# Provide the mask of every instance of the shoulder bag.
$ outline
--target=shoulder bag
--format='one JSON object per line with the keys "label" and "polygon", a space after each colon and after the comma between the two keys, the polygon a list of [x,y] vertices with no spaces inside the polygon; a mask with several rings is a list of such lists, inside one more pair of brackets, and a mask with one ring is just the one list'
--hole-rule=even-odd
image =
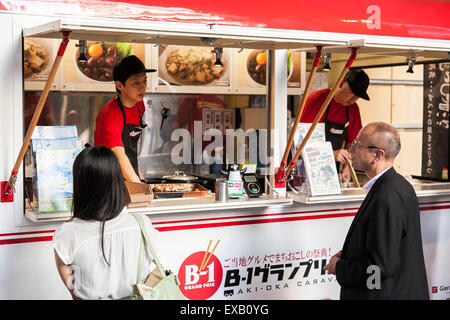
{"label": "shoulder bag", "polygon": [[[186,300],[179,287],[180,283],[178,277],[170,271],[165,271],[158,258],[154,249],[151,244],[150,239],[146,231],[142,217],[137,214],[132,214],[138,223],[140,227],[142,235],[142,239],[139,256],[137,278],[136,284],[137,292],[130,298],[134,300]],[[156,267],[148,276],[145,281],[141,282],[141,272],[145,246],[144,242],[146,243],[151,253],[153,262],[156,264]]]}

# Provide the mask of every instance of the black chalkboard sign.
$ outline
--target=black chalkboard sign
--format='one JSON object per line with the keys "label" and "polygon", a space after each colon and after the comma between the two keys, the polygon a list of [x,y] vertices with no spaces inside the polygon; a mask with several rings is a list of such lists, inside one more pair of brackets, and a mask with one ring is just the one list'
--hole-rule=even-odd
{"label": "black chalkboard sign", "polygon": [[423,108],[423,132],[422,155],[422,177],[437,180],[448,181],[448,171],[450,164],[449,131],[450,109],[449,111],[450,89],[450,63],[432,63],[428,64],[424,64],[424,70],[423,97],[424,101]]}

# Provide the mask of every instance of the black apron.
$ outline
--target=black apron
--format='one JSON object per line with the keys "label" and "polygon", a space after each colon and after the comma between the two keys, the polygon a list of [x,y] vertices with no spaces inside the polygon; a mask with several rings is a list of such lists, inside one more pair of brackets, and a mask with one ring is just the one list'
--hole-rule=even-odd
{"label": "black apron", "polygon": [[142,114],[138,106],[140,124],[140,128],[132,124],[126,124],[126,117],[123,105],[119,97],[116,95],[116,99],[123,116],[123,127],[121,136],[122,142],[124,146],[125,152],[135,172],[139,177],[137,155],[138,157],[138,142],[141,135],[142,131],[147,125],[143,122],[142,118]]}
{"label": "black apron", "polygon": [[337,150],[343,148],[343,145],[348,133],[349,118],[349,114],[348,107],[346,107],[346,120],[344,124],[337,123],[328,121],[328,113],[330,108],[331,102],[327,107],[324,119],[326,140],[331,142],[333,150]]}
{"label": "black apron", "polygon": [[[325,127],[325,135],[326,141],[331,142],[333,151],[337,150],[342,148],[346,137],[347,137],[348,132],[349,118],[349,114],[348,107],[346,107],[346,119],[345,124],[341,124],[329,121],[328,120],[328,115],[331,102],[327,107],[324,119]],[[289,164],[292,158],[291,153],[290,152],[287,159]],[[339,174],[339,169],[340,163],[336,161],[336,166]]]}
{"label": "black apron", "polygon": [[[331,102],[327,107],[325,117],[324,117],[326,141],[331,141],[333,151],[343,148],[343,145],[348,133],[349,118],[349,114],[348,107],[346,107],[346,120],[344,124],[337,123],[328,121],[328,113],[330,108]],[[336,162],[337,173],[339,173],[340,163]]]}

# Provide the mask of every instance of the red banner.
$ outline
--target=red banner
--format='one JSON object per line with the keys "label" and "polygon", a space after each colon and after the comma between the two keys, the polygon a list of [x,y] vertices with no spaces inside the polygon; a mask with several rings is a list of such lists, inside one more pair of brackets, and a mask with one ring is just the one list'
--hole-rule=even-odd
{"label": "red banner", "polygon": [[214,23],[224,25],[281,29],[315,31],[384,36],[393,36],[450,40],[450,2],[443,0],[358,0],[347,2],[331,0],[314,1],[286,0],[281,2],[262,0],[230,1],[165,0],[47,0],[0,0],[0,10],[15,12],[48,14],[64,16],[87,16],[175,22],[204,23]]}

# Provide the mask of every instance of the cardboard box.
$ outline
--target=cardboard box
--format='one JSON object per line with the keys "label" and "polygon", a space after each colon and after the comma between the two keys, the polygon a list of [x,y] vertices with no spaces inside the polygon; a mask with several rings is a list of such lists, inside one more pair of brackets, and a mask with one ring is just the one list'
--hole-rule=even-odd
{"label": "cardboard box", "polygon": [[130,182],[125,182],[126,187],[127,191],[127,207],[129,208],[144,207],[148,207],[153,199],[153,195],[150,184]]}
{"label": "cardboard box", "polygon": [[225,98],[225,104],[226,104],[228,108],[245,108],[249,107],[250,103],[250,99],[248,95],[226,95]]}
{"label": "cardboard box", "polygon": [[245,108],[247,109],[243,109],[243,119],[241,127],[245,130],[252,129],[258,130],[259,129],[267,129],[267,112],[266,108]]}

